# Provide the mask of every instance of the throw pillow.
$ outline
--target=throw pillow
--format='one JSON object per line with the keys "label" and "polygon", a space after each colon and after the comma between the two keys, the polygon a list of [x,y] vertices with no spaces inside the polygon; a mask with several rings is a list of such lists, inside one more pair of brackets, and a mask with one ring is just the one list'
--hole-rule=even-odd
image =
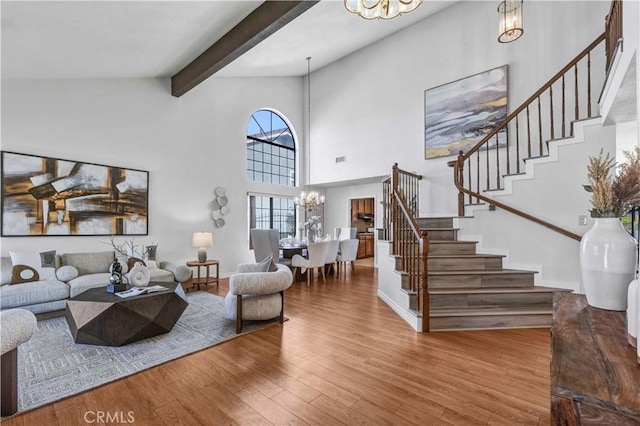
{"label": "throw pillow", "polygon": [[56,276],[58,280],[63,282],[67,282],[79,276],[78,270],[74,266],[66,265],[61,267],[56,270]]}
{"label": "throw pillow", "polygon": [[21,265],[20,264],[12,266],[12,273],[10,281],[10,285],[19,284],[38,281],[40,280],[38,271],[34,268],[30,266],[26,265]]}
{"label": "throw pillow", "polygon": [[157,249],[158,245],[157,244],[155,245],[145,246],[145,258],[151,261],[155,261],[157,260],[156,255],[157,257]]}
{"label": "throw pillow", "polygon": [[12,265],[26,265],[36,270],[39,276],[39,280],[56,280],[55,271],[55,251],[44,252],[40,253],[36,252],[18,252],[10,251],[10,254]]}
{"label": "throw pillow", "polygon": [[146,264],[142,259],[134,257],[130,257],[127,262],[128,269],[130,270],[137,264],[141,264],[142,266],[146,266]]}

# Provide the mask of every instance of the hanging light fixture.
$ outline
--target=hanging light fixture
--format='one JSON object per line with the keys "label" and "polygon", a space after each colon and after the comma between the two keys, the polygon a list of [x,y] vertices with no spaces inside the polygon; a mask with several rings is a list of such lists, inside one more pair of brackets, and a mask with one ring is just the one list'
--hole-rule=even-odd
{"label": "hanging light fixture", "polygon": [[410,12],[417,8],[422,2],[422,0],[344,0],[344,4],[347,10],[360,16],[365,19],[391,19],[401,14]]}
{"label": "hanging light fixture", "polygon": [[308,168],[307,169],[307,191],[301,191],[298,197],[293,198],[296,205],[304,207],[307,211],[311,212],[314,208],[324,204],[326,198],[315,191],[309,191],[310,177],[310,168],[311,160],[310,162],[311,146],[310,130],[311,116],[311,95],[310,72],[310,63],[311,57],[307,57],[307,69],[308,67],[307,78],[308,118],[307,149]]}
{"label": "hanging light fixture", "polygon": [[501,43],[506,43],[514,41],[523,35],[523,9],[522,11],[523,0],[504,0],[498,5],[499,21],[499,32],[498,41]]}

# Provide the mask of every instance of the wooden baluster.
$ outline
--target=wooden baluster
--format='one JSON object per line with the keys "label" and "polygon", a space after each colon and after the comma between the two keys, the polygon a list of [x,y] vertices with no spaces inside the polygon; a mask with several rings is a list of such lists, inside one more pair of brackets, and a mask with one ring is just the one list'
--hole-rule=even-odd
{"label": "wooden baluster", "polygon": [[562,78],[562,136],[564,139],[565,135],[566,120],[565,117],[565,75],[563,75]]}
{"label": "wooden baluster", "polygon": [[574,72],[575,78],[575,120],[579,120],[579,106],[578,85],[578,64],[576,63],[574,67],[575,73]]}
{"label": "wooden baluster", "polygon": [[516,171],[519,175],[520,171],[520,153],[519,132],[519,121],[518,116],[517,114],[515,118],[516,122]]}
{"label": "wooden baluster", "polygon": [[500,189],[500,171],[499,150],[499,141],[498,134],[497,132],[495,136],[496,140],[496,189]]}
{"label": "wooden baluster", "polygon": [[587,100],[588,118],[591,118],[591,62],[590,51],[587,55],[587,95],[588,99]]}
{"label": "wooden baluster", "polygon": [[[480,193],[480,153],[478,150],[475,154],[476,156],[476,172],[477,176],[476,185],[476,193]],[[476,203],[479,203],[479,201],[476,197]]]}
{"label": "wooden baluster", "polygon": [[506,167],[507,171],[507,175],[510,175],[510,147],[509,130],[509,126],[508,123],[506,127],[505,125],[506,137],[506,160],[507,162]]}
{"label": "wooden baluster", "polygon": [[543,143],[542,132],[541,111],[541,106],[540,99],[539,95],[537,99],[538,107],[538,120],[539,124],[538,128],[539,132],[539,156],[543,156]]}
{"label": "wooden baluster", "polygon": [[552,84],[549,88],[549,92],[550,94],[549,98],[550,102],[550,135],[552,141],[555,138],[554,125],[553,102],[553,88],[552,90],[553,85]]}
{"label": "wooden baluster", "polygon": [[528,158],[531,158],[532,155],[531,150],[531,141],[530,122],[530,115],[529,106],[526,107],[527,117],[527,135],[528,143],[527,141],[528,153]]}
{"label": "wooden baluster", "polygon": [[[471,161],[469,157],[467,167],[468,165],[468,176],[469,186],[469,190],[472,190],[472,184],[471,165]],[[472,204],[472,197],[470,193],[468,196],[469,204]]]}
{"label": "wooden baluster", "polygon": [[486,190],[489,190],[490,188],[490,175],[489,171],[490,167],[489,156],[489,148],[487,143],[486,150]]}

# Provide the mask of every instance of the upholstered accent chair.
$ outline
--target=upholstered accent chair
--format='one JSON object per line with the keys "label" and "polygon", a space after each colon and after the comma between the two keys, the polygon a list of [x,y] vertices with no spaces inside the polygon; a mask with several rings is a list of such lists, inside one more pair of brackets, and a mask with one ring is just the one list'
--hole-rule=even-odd
{"label": "upholstered accent chair", "polygon": [[349,239],[345,240],[341,240],[340,243],[339,253],[337,257],[338,269],[338,273],[342,273],[344,271],[346,277],[346,267],[347,263],[351,263],[352,273],[356,275],[355,262],[357,255],[359,243],[359,239]]}
{"label": "upholstered accent chair", "polygon": [[291,286],[293,279],[292,271],[286,265],[276,264],[277,270],[272,272],[255,272],[255,264],[242,264],[237,267],[237,272],[232,274],[229,279],[229,290],[225,298],[225,313],[227,318],[236,321],[236,333],[241,333],[243,320],[268,320],[278,317],[280,323],[284,322],[284,291]]}
{"label": "upholstered accent chair", "polygon": [[305,258],[297,254],[292,257],[291,264],[294,268],[294,277],[298,268],[301,268],[303,273],[307,268],[307,286],[310,286],[310,280],[311,270],[314,268],[320,268],[322,272],[323,281],[326,282],[324,267],[326,260],[329,247],[329,241],[321,242],[309,244],[307,248],[308,258]]}
{"label": "upholstered accent chair", "polygon": [[37,323],[35,315],[31,312],[25,309],[11,309],[0,312],[0,329],[1,375],[0,392],[1,400],[0,405],[1,417],[12,415],[18,411],[18,346],[30,339],[37,330]]}

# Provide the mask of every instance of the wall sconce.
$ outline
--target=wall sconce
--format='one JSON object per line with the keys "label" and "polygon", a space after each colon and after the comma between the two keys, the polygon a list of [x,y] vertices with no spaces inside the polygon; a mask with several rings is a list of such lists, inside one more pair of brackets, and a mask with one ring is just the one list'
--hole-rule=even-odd
{"label": "wall sconce", "polygon": [[499,32],[498,41],[501,43],[506,43],[514,41],[523,35],[523,9],[522,11],[523,0],[504,0],[498,5],[499,21]]}

